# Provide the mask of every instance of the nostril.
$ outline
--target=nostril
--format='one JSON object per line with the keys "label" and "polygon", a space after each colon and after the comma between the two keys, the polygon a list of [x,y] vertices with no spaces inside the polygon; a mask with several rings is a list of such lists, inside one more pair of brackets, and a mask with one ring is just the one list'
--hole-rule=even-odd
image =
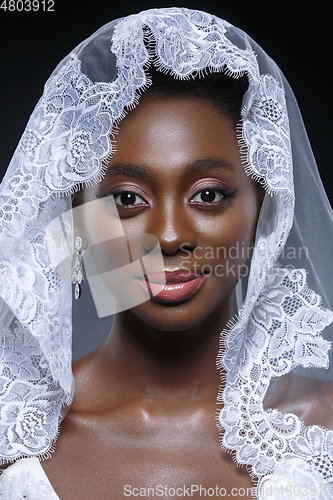
{"label": "nostril", "polygon": [[195,245],[190,243],[183,243],[180,245],[180,249],[185,252],[192,252],[195,247]]}
{"label": "nostril", "polygon": [[162,255],[167,256],[171,256],[176,254],[178,250],[177,248],[175,251],[167,250],[161,247]]}
{"label": "nostril", "polygon": [[196,245],[195,244],[187,243],[176,244],[172,245],[171,244],[167,245],[163,244],[163,242],[159,242],[161,243],[161,248],[163,256],[164,255],[169,255],[167,256],[175,255],[179,253],[181,254],[181,258],[189,258],[196,247]]}

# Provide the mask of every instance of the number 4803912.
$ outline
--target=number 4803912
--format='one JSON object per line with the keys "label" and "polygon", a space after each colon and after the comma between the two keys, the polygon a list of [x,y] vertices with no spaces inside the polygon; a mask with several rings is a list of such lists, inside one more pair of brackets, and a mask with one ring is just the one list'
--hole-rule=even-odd
{"label": "number 4803912", "polygon": [[55,4],[54,0],[3,0],[0,5],[0,9],[4,11],[15,12],[25,11],[26,12],[33,11],[37,11],[54,12],[54,4]]}

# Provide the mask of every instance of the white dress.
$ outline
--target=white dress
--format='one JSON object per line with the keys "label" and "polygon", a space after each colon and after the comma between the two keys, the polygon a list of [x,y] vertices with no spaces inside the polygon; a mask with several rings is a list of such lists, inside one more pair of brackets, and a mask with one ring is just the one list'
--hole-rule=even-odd
{"label": "white dress", "polygon": [[[326,482],[319,476],[312,473],[306,466],[303,461],[296,457],[292,457],[276,468],[273,474],[268,475],[262,479],[261,486],[252,490],[251,497],[260,500],[284,500],[288,498],[307,500],[328,500],[333,498],[333,487],[332,483]],[[34,457],[19,460],[5,470],[0,479],[0,500],[60,500],[43,469],[38,458]],[[244,495],[241,487],[239,493],[239,498]],[[232,496],[226,492],[226,496]]]}
{"label": "white dress", "polygon": [[38,458],[34,457],[20,460],[6,469],[1,477],[0,486],[0,498],[6,500],[60,500],[58,496],[55,492],[51,484],[42,467]]}

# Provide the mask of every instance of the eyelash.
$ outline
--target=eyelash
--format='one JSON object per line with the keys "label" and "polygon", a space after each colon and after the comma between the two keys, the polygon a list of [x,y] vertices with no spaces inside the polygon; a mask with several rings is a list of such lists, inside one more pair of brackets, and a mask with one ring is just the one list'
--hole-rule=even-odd
{"label": "eyelash", "polygon": [[[123,189],[125,190],[110,191],[103,195],[95,195],[99,198],[101,198],[109,196],[113,196],[116,205],[124,210],[131,210],[136,207],[144,204],[142,203],[148,203],[140,195],[133,191]],[[214,186],[208,186],[201,189],[194,194],[190,199],[190,201],[195,197],[199,195],[205,191],[212,191],[218,193],[222,195],[221,199],[217,201],[208,202],[202,201],[194,201],[193,205],[194,204],[209,207],[213,207],[220,203],[223,199],[225,201],[228,199],[234,198],[236,195],[236,190],[231,189],[227,188],[223,188]],[[129,204],[131,205],[122,205],[116,202],[117,197],[124,194],[129,194],[141,198],[144,202]]]}
{"label": "eyelash", "polygon": [[138,198],[140,198],[145,201],[143,202],[146,203],[147,203],[142,197],[133,191],[125,190],[121,190],[123,191],[119,191],[109,194],[112,194],[116,205],[127,208],[142,204],[142,202],[134,204],[126,205],[121,205],[116,202],[116,198],[124,194],[128,194],[133,195]]}
{"label": "eyelash", "polygon": [[204,201],[195,201],[194,203],[207,206],[213,207],[215,206],[224,200],[225,201],[229,199],[234,198],[236,195],[236,190],[231,189],[224,187],[208,186],[201,189],[194,194],[190,199],[191,200],[202,193],[206,191],[212,191],[221,195],[221,199],[217,201],[206,202]]}

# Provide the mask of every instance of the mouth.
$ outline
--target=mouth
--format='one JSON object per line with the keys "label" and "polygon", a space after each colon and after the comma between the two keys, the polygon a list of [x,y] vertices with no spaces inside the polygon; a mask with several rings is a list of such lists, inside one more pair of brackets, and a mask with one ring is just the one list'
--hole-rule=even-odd
{"label": "mouth", "polygon": [[201,287],[206,279],[206,276],[200,273],[190,272],[187,270],[180,270],[171,272],[153,273],[148,276],[145,274],[145,282],[139,281],[142,287],[148,288],[151,298],[159,302],[168,303],[174,303],[186,300],[195,294]]}

